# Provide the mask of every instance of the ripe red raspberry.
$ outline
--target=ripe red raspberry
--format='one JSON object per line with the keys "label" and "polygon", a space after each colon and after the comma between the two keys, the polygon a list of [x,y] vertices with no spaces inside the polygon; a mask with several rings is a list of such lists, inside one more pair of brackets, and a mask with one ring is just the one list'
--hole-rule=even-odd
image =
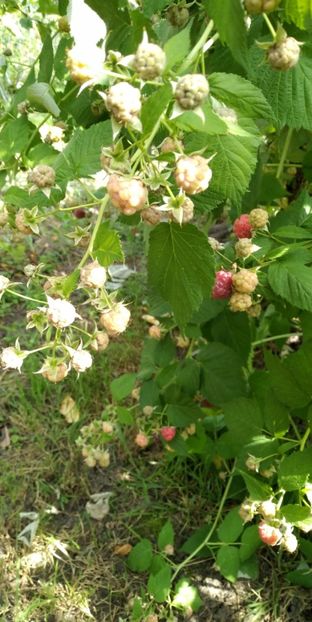
{"label": "ripe red raspberry", "polygon": [[166,442],[170,442],[175,437],[176,433],[176,427],[172,426],[165,426],[160,429],[160,433],[162,437]]}
{"label": "ripe red raspberry", "polygon": [[251,238],[252,236],[252,228],[249,219],[249,215],[247,214],[242,214],[241,216],[234,221],[233,227],[233,231],[237,238]]}
{"label": "ripe red raspberry", "polygon": [[74,210],[74,215],[77,219],[81,219],[86,217],[86,210],[85,210],[82,208],[76,208],[78,209]]}
{"label": "ripe red raspberry", "polygon": [[216,273],[215,279],[215,283],[212,292],[212,299],[225,299],[230,297],[232,292],[232,280],[233,276],[231,272],[223,271],[225,270],[221,270]]}
{"label": "ripe red raspberry", "polygon": [[261,521],[259,525],[258,531],[260,539],[266,544],[270,546],[275,546],[281,541],[282,535],[281,531],[277,528],[272,526],[264,521]]}

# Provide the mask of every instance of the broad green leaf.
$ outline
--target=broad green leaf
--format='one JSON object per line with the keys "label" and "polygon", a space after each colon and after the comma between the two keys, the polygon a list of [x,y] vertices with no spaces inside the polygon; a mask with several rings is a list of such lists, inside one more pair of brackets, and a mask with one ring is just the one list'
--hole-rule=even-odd
{"label": "broad green leaf", "polygon": [[137,375],[133,373],[126,373],[113,380],[110,385],[112,396],[115,401],[121,401],[129,395],[133,389],[136,383]]}
{"label": "broad green leaf", "polygon": [[191,609],[194,613],[201,607],[202,601],[199,595],[197,588],[191,585],[188,579],[182,577],[178,582],[175,588],[175,591],[172,603],[171,603],[174,608],[180,609],[189,611]]}
{"label": "broad green leaf", "polygon": [[158,537],[157,543],[160,550],[163,551],[167,545],[172,545],[173,547],[174,541],[174,532],[172,524],[170,520],[168,520],[164,525],[161,530]]}
{"label": "broad green leaf", "polygon": [[256,581],[259,577],[259,560],[255,554],[248,559],[240,563],[238,575],[238,579],[246,579]]}
{"label": "broad green leaf", "polygon": [[236,581],[239,569],[240,564],[239,549],[231,546],[223,546],[219,548],[216,559],[216,565],[222,575],[229,581],[234,583]]}
{"label": "broad green leaf", "polygon": [[167,404],[166,415],[168,419],[169,424],[178,427],[186,427],[193,423],[197,422],[202,416],[202,411],[199,407],[194,404],[188,406],[177,404]]}
{"label": "broad green leaf", "polygon": [[262,543],[259,536],[258,529],[258,525],[252,525],[245,528],[241,538],[241,546],[239,551],[240,559],[242,562],[248,559],[255,553]]}
{"label": "broad green leaf", "polygon": [[179,325],[185,325],[191,317],[193,312],[199,307],[204,297],[209,295],[214,281],[214,263],[212,250],[205,235],[194,226],[189,224],[181,227],[177,224],[160,223],[152,232],[150,236],[150,241],[148,262],[149,284],[159,290],[164,299],[171,303],[176,320]]}
{"label": "broad green leaf", "polygon": [[308,589],[312,588],[312,567],[304,562],[300,562],[300,563],[296,569],[286,574],[286,578],[291,584],[301,586]]}
{"label": "broad green leaf", "polygon": [[295,452],[290,455],[285,457],[283,461],[280,463],[278,475],[279,483],[280,487],[288,491],[297,490],[303,487],[307,481],[312,477],[312,448],[307,448],[301,452],[299,451]]}
{"label": "broad green leaf", "polygon": [[199,147],[199,141],[203,136],[202,146],[206,147],[205,154],[209,156],[215,155],[210,164],[213,174],[208,191],[208,197],[212,196],[214,201],[222,201],[230,198],[235,204],[240,205],[241,198],[247,189],[253,172],[256,168],[258,151],[260,140],[258,136],[251,136],[245,137],[229,135],[211,135],[208,141],[206,134],[199,134],[186,137],[185,144],[188,151],[196,151]]}
{"label": "broad green leaf", "polygon": [[111,121],[104,121],[84,130],[77,130],[64,150],[57,158],[54,165],[57,182],[62,183],[76,178],[89,176],[100,170],[100,155],[102,146],[109,146],[112,141]]}
{"label": "broad green leaf", "polygon": [[147,588],[148,593],[154,598],[157,603],[161,603],[166,601],[170,591],[172,571],[170,565],[166,565],[155,574],[150,574],[148,581]]}
{"label": "broad green leaf", "polygon": [[301,30],[310,29],[312,28],[312,4],[311,0],[285,0],[285,14],[286,20],[289,20],[295,23]]}
{"label": "broad green leaf", "polygon": [[226,124],[213,110],[210,102],[207,102],[202,105],[202,110],[204,114],[204,121],[196,114],[192,111],[188,111],[184,112],[173,120],[173,123],[180,129],[186,132],[190,132],[196,130],[196,133],[192,135],[192,139],[187,139],[191,142],[193,147],[196,140],[197,144],[197,148],[202,148],[207,146],[207,134],[209,135],[228,134],[228,129]]}
{"label": "broad green leaf", "polygon": [[44,82],[36,82],[28,86],[26,93],[27,97],[30,103],[41,110],[43,109],[49,112],[52,116],[58,117],[60,113],[60,110],[53,97],[51,93],[49,84]]}
{"label": "broad green leaf", "polygon": [[67,299],[71,294],[74,290],[75,290],[79,280],[79,276],[80,274],[79,270],[75,270],[65,278],[62,282],[62,288],[63,294]]}
{"label": "broad green leaf", "polygon": [[282,506],[281,511],[282,516],[290,523],[295,526],[299,528],[306,524],[308,527],[310,524],[310,529],[312,529],[312,516],[311,509],[306,506],[302,506],[294,504],[291,504]]}
{"label": "broad green leaf", "polygon": [[268,499],[272,495],[272,490],[270,486],[263,481],[263,478],[261,479],[245,471],[241,471],[237,470],[242,476],[245,482],[246,487],[251,498],[252,499],[260,501]]}
{"label": "broad green leaf", "polygon": [[131,412],[128,408],[119,406],[116,409],[117,416],[118,420],[119,423],[123,425],[134,425],[134,420],[133,416]]}
{"label": "broad green leaf", "polygon": [[268,118],[272,117],[272,110],[261,90],[249,81],[235,74],[219,73],[214,73],[209,76],[209,82],[211,95],[227,105],[236,109],[241,113],[251,117]]}
{"label": "broad green leaf", "polygon": [[312,341],[307,342],[298,350],[286,359],[284,365],[293,377],[297,384],[304,393],[312,399]]}
{"label": "broad green leaf", "polygon": [[288,368],[277,356],[272,355],[272,353],[266,352],[265,357],[266,366],[269,372],[268,381],[274,392],[276,397],[279,401],[292,409],[303,407],[310,401],[310,395],[301,389],[297,381],[294,377],[292,372]]}
{"label": "broad green leaf", "polygon": [[17,154],[22,152],[26,147],[31,135],[35,128],[25,117],[19,117],[18,119],[10,120],[2,127],[0,134],[0,159],[6,160]]}
{"label": "broad green leaf", "polygon": [[203,373],[203,382],[202,393],[213,405],[222,405],[235,398],[245,395],[246,391],[246,386],[241,361],[237,354],[231,349],[224,345],[219,343],[210,343],[200,351],[198,358],[202,365]]}
{"label": "broad green leaf", "polygon": [[150,18],[155,14],[162,11],[165,8],[171,3],[171,0],[143,0],[142,6],[144,15],[148,18]]}
{"label": "broad green leaf", "polygon": [[107,267],[116,261],[124,261],[124,256],[119,236],[115,230],[111,229],[109,221],[108,221],[101,224],[96,235],[93,247],[93,254],[101,265]]}
{"label": "broad green leaf", "polygon": [[166,68],[170,69],[175,66],[180,64],[185,58],[190,50],[191,45],[190,34],[191,21],[186,27],[177,34],[172,37],[165,43],[164,47],[164,51],[167,59]]}
{"label": "broad green leaf", "polygon": [[278,71],[271,68],[265,61],[265,55],[264,51],[255,46],[251,49],[250,56],[250,77],[255,84],[262,90],[266,98],[271,106],[276,118],[276,122],[279,128],[286,126],[296,129],[304,128],[312,131],[312,118],[311,114],[312,102],[312,50],[306,46],[302,48],[299,61],[295,67],[286,71]]}
{"label": "broad green leaf", "polygon": [[291,304],[299,308],[308,311],[312,311],[312,298],[311,294],[312,288],[312,268],[305,266],[298,262],[283,261],[274,263],[269,268],[268,275],[270,285],[275,293],[285,299]]}
{"label": "broad green leaf", "polygon": [[222,0],[222,2],[214,0],[204,0],[204,6],[206,7],[209,17],[213,19],[216,28],[220,36],[221,42],[226,44],[230,49],[234,58],[246,69],[247,63],[247,32],[245,23],[243,7],[240,0]]}
{"label": "broad green leaf", "polygon": [[166,84],[158,89],[149,97],[145,100],[142,108],[141,119],[143,127],[143,132],[148,133],[152,131],[155,125],[159,119],[166,109],[171,99],[172,94],[172,90],[170,85]]}
{"label": "broad green leaf", "polygon": [[262,415],[258,403],[254,400],[242,397],[228,402],[224,405],[224,412],[225,422],[231,434],[232,438],[238,441],[243,445],[249,440],[261,433],[263,425]]}
{"label": "broad green leaf", "polygon": [[152,546],[151,542],[147,539],[143,539],[135,545],[131,551],[129,555],[127,560],[127,564],[130,569],[135,572],[144,572],[148,570],[152,562],[153,554]]}
{"label": "broad green leaf", "polygon": [[240,357],[243,363],[246,361],[249,355],[251,347],[251,338],[250,325],[247,315],[241,313],[237,314],[233,314],[233,312],[227,310],[214,319],[211,326],[211,333],[215,341],[222,343],[232,348]]}
{"label": "broad green leaf", "polygon": [[312,233],[308,231],[302,227],[298,227],[294,225],[285,225],[274,230],[275,235],[281,238],[287,238],[300,240],[301,239],[312,239]]}
{"label": "broad green leaf", "polygon": [[53,69],[53,59],[54,57],[52,41],[50,34],[48,34],[45,39],[39,58],[39,64],[38,83],[49,83],[50,81]]}
{"label": "broad green leaf", "polygon": [[229,511],[221,523],[217,531],[218,536],[221,541],[225,543],[232,543],[237,541],[242,532],[244,528],[244,523],[240,516],[238,512],[239,508],[234,508]]}
{"label": "broad green leaf", "polygon": [[[288,411],[283,404],[282,404],[276,399],[271,390],[269,390],[266,394],[262,407],[264,418],[265,429],[269,432],[274,435],[281,435],[285,434],[288,430],[290,424],[288,415]],[[266,382],[268,380],[266,377]]]}
{"label": "broad green leaf", "polygon": [[298,227],[304,227],[311,226],[312,222],[312,198],[305,188],[299,195],[297,199],[288,206],[286,210],[280,210],[274,218],[270,219],[270,230],[274,233],[281,228],[289,227],[290,225],[294,225]]}
{"label": "broad green leaf", "polygon": [[[210,524],[205,524],[194,532],[185,542],[182,546],[180,550],[185,553],[190,554],[194,552],[203,542],[210,532],[211,526]],[[206,548],[207,547],[203,547],[198,554],[201,557],[205,556],[205,550],[209,554]]]}

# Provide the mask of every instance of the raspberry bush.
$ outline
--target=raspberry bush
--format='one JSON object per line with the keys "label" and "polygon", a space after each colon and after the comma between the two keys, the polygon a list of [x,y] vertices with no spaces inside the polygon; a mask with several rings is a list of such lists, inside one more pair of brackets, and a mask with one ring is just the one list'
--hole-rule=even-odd
{"label": "raspberry bush", "polygon": [[[135,412],[134,451],[149,452],[156,443],[167,460],[185,460],[190,469],[197,459],[207,464],[224,491],[210,526],[183,545],[184,558],[175,561],[173,526],[167,522],[158,538],[158,554],[146,538],[133,547],[127,562],[132,571],[149,571],[148,595],[159,604],[169,602],[178,609],[195,610],[200,604],[199,597],[185,606],[179,599],[179,586],[189,563],[200,553],[214,559],[221,574],[232,582],[240,576],[254,578],[259,571],[257,553],[259,546],[275,547],[291,567],[287,580],[306,587],[311,559],[312,450],[310,442],[312,366],[312,279],[311,116],[312,86],[311,19],[309,2],[223,0],[203,0],[187,4],[163,0],[153,3],[135,0],[110,3],[88,0],[82,4],[94,27],[80,27],[73,2],[39,3],[42,48],[29,73],[7,88],[12,77],[8,59],[1,64],[7,87],[1,107],[0,156],[0,216],[1,236],[12,245],[21,239],[30,245],[56,223],[58,237],[67,236],[80,257],[67,273],[50,274],[48,265],[27,264],[22,275],[4,271],[0,276],[0,294],[3,302],[12,299],[28,304],[20,339],[1,350],[2,374],[26,373],[29,356],[36,360],[36,371],[49,382],[60,383],[70,374],[87,374],[96,357],[131,326],[132,307],[111,286],[113,263],[125,261],[120,225],[140,232],[148,273],[147,313],[141,317],[147,328],[139,374],[125,374],[112,382],[112,403],[108,418],[81,429],[76,441],[87,467],[110,468],[109,442],[118,442],[118,413]],[[60,410],[70,424],[79,421],[76,404],[67,399]],[[72,190],[72,183],[85,194],[82,201]]]}

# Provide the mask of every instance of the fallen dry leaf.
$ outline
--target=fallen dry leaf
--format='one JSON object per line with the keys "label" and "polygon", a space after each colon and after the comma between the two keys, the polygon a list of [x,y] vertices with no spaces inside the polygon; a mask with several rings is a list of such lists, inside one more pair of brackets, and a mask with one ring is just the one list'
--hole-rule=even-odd
{"label": "fallen dry leaf", "polygon": [[116,555],[124,557],[128,555],[132,549],[133,548],[131,544],[129,543],[124,543],[126,544],[117,545],[114,549],[113,553]]}
{"label": "fallen dry leaf", "polygon": [[8,429],[5,425],[0,431],[0,449],[5,449],[10,446],[10,437]]}

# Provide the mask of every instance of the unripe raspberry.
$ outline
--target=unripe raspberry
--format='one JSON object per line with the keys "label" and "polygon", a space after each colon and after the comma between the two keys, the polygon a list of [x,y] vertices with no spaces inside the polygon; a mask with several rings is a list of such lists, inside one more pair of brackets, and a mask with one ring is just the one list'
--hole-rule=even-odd
{"label": "unripe raspberry", "polygon": [[264,543],[270,546],[274,546],[280,543],[282,536],[281,531],[277,528],[269,524],[264,521],[261,521],[258,528],[259,537]]}
{"label": "unripe raspberry", "polygon": [[230,297],[232,292],[232,285],[233,273],[221,270],[216,273],[214,286],[212,290],[212,299],[225,299]]}
{"label": "unripe raspberry", "polygon": [[168,9],[167,14],[168,21],[174,26],[182,28],[187,22],[189,18],[189,11],[187,7],[185,6],[181,6],[173,5]]}
{"label": "unripe raspberry", "polygon": [[[180,207],[181,210],[182,208],[182,223],[187,223],[191,221],[193,219],[194,215],[194,203],[187,197],[186,197],[183,203]],[[172,210],[171,215],[173,220],[179,223],[180,223],[180,220],[177,214],[177,210],[173,209]]]}
{"label": "unripe raspberry", "polygon": [[113,426],[110,422],[106,421],[104,421],[102,425],[102,429],[105,434],[111,434],[113,431]]}
{"label": "unripe raspberry", "polygon": [[57,299],[53,299],[47,296],[48,300],[47,318],[50,323],[57,328],[65,328],[72,324],[76,320],[77,314],[75,308],[72,304],[65,300],[59,298]]}
{"label": "unripe raspberry", "polygon": [[148,446],[149,442],[148,437],[143,432],[139,432],[136,436],[134,440],[136,445],[141,448],[144,449]]}
{"label": "unripe raspberry", "polygon": [[281,0],[245,0],[245,6],[248,13],[253,14],[268,13],[275,10],[278,6]]}
{"label": "unripe raspberry", "polygon": [[108,451],[107,450],[105,451],[101,451],[97,457],[97,461],[100,467],[103,468],[107,468],[110,464],[110,455]]}
{"label": "unripe raspberry", "polygon": [[138,401],[140,397],[140,387],[136,387],[132,390],[131,395],[132,399],[136,401]]}
{"label": "unripe raspberry", "polygon": [[93,360],[91,354],[87,350],[79,349],[76,350],[72,348],[68,347],[68,350],[70,354],[72,367],[79,373],[82,373],[92,366]]}
{"label": "unripe raspberry", "polygon": [[153,325],[149,327],[148,331],[149,335],[152,339],[159,340],[161,339],[161,330],[159,326]]}
{"label": "unripe raspberry", "polygon": [[45,165],[38,165],[29,173],[28,178],[29,182],[34,184],[39,188],[49,188],[55,184],[55,172],[53,168],[49,166]]}
{"label": "unripe raspberry", "polygon": [[102,50],[94,46],[88,50],[85,46],[81,47],[76,45],[71,49],[67,51],[67,56],[66,65],[69,71],[72,80],[81,85],[88,81],[93,80],[100,76],[103,70],[104,60],[104,55]]}
{"label": "unripe raspberry", "polygon": [[175,139],[171,137],[166,137],[162,143],[161,142],[160,149],[161,153],[169,153],[177,151],[179,151],[183,148],[183,144],[181,140]]}
{"label": "unripe raspberry", "polygon": [[2,275],[0,275],[0,293],[1,293],[9,286],[10,282],[10,280],[6,277]]}
{"label": "unripe raspberry", "polygon": [[221,246],[220,242],[215,238],[210,236],[208,238],[208,242],[213,250],[215,251],[220,250]]}
{"label": "unripe raspberry", "polygon": [[257,304],[253,304],[247,311],[247,313],[250,317],[257,318],[261,315],[262,309],[261,305],[258,302]]}
{"label": "unripe raspberry", "polygon": [[145,209],[141,211],[141,217],[143,221],[151,225],[156,225],[160,222],[161,218],[161,217],[160,213],[152,206],[150,207]]}
{"label": "unripe raspberry", "polygon": [[164,547],[163,552],[168,556],[172,556],[174,553],[174,548],[172,544],[168,544]]}
{"label": "unripe raspberry", "polygon": [[138,116],[141,110],[141,95],[139,90],[126,82],[120,82],[115,84],[109,89],[106,100],[106,106],[109,112],[111,112],[113,116],[118,123],[124,124],[133,122]]}
{"label": "unripe raspberry", "polygon": [[159,326],[160,322],[153,316],[149,314],[143,314],[142,317],[142,319],[152,325]]}
{"label": "unripe raspberry", "polygon": [[237,238],[251,238],[252,236],[252,228],[249,219],[249,214],[243,214],[233,222],[233,231]]}
{"label": "unripe raspberry", "polygon": [[291,533],[285,535],[282,539],[281,543],[284,548],[290,553],[294,553],[297,550],[298,546],[298,541],[295,535]]}
{"label": "unripe raspberry", "polygon": [[190,341],[189,338],[185,337],[180,334],[179,334],[176,339],[176,343],[179,348],[186,348],[190,345]]}
{"label": "unripe raspberry", "polygon": [[15,224],[18,230],[25,235],[33,233],[31,228],[27,223],[25,216],[25,210],[22,208],[20,208],[17,213],[15,217]]}
{"label": "unripe raspberry", "polygon": [[258,278],[255,272],[245,269],[241,269],[239,272],[233,275],[233,285],[236,291],[240,293],[246,294],[250,294],[254,291],[258,284]]}
{"label": "unripe raspberry", "polygon": [[170,442],[176,435],[176,427],[172,426],[165,426],[160,429],[160,434],[162,437],[166,442]]}
{"label": "unripe raspberry", "polygon": [[250,470],[257,472],[259,471],[259,467],[261,463],[261,460],[258,458],[252,455],[248,455],[248,456],[245,462],[246,467]]}
{"label": "unripe raspberry", "polygon": [[43,366],[40,371],[43,377],[53,383],[58,383],[62,381],[67,375],[69,370],[68,370],[67,366],[64,362],[58,363],[52,360],[50,361],[48,360]]}
{"label": "unripe raspberry", "polygon": [[175,99],[183,110],[192,110],[201,105],[207,97],[209,92],[209,87],[208,82],[204,75],[200,74],[187,74],[179,79],[175,92]]}
{"label": "unripe raspberry", "polygon": [[100,319],[100,323],[106,330],[109,336],[116,336],[120,334],[125,331],[128,325],[130,318],[130,312],[126,306],[121,303],[117,303],[113,308],[106,312],[101,315]]}
{"label": "unripe raspberry", "polygon": [[141,43],[139,46],[135,55],[134,62],[134,66],[136,71],[143,80],[152,80],[162,74],[166,64],[166,56],[163,50],[158,45],[151,43]]}
{"label": "unripe raspberry", "polygon": [[107,191],[113,205],[126,215],[133,215],[138,211],[142,210],[147,200],[148,192],[142,181],[138,179],[127,179],[114,174],[110,176],[107,186]]}
{"label": "unripe raspberry", "polygon": [[68,423],[73,423],[78,421],[80,416],[80,413],[75,401],[70,395],[66,395],[63,400],[60,406],[60,412],[65,418]]}
{"label": "unripe raspberry", "polygon": [[20,373],[23,362],[27,355],[27,351],[22,352],[19,348],[13,347],[5,347],[2,351],[0,358],[0,365],[5,369],[17,369]]}
{"label": "unripe raspberry", "polygon": [[85,459],[84,461],[86,465],[90,468],[94,468],[96,465],[96,460],[92,455],[88,455]]}
{"label": "unripe raspberry", "polygon": [[251,225],[252,229],[259,229],[263,228],[267,225],[269,218],[269,216],[265,209],[259,208],[257,208],[252,210],[251,211],[249,215],[249,221]]}
{"label": "unripe raspberry", "polygon": [[152,415],[154,410],[153,406],[147,405],[143,408],[143,414],[148,417]]}
{"label": "unripe raspberry", "polygon": [[58,28],[60,32],[70,33],[70,27],[68,19],[66,16],[61,16],[58,20]]}
{"label": "unripe raspberry", "polygon": [[240,505],[239,512],[238,512],[240,517],[245,523],[250,521],[253,520],[255,514],[257,509],[257,503],[254,502],[247,499]]}
{"label": "unripe raspberry", "polygon": [[0,199],[0,227],[2,227],[6,225],[9,219],[9,214],[7,209],[2,201]]}
{"label": "unripe raspberry", "polygon": [[109,337],[107,333],[103,331],[100,331],[96,333],[95,338],[90,344],[91,348],[95,351],[99,351],[99,352],[103,351],[108,347],[109,343]]}
{"label": "unripe raspberry", "polygon": [[287,37],[282,40],[273,44],[267,51],[267,58],[268,62],[273,69],[280,70],[288,70],[294,67],[298,63],[300,55],[300,47],[298,43],[295,38],[291,37]]}
{"label": "unripe raspberry", "polygon": [[192,156],[182,156],[177,162],[174,174],[177,185],[181,188],[188,194],[197,194],[207,189],[213,173],[207,163],[206,159],[199,155],[194,155]]}
{"label": "unripe raspberry", "polygon": [[264,519],[271,519],[275,517],[276,515],[277,510],[277,506],[274,502],[270,501],[272,500],[262,501],[258,509],[260,513]]}
{"label": "unripe raspberry", "polygon": [[250,295],[246,294],[238,293],[234,293],[231,297],[229,303],[229,304],[231,311],[236,312],[240,312],[247,311],[250,306],[251,308],[252,304],[252,299]]}
{"label": "unripe raspberry", "polygon": [[235,248],[236,256],[240,258],[247,258],[252,253],[253,245],[253,244],[249,238],[240,238],[236,244],[235,243]]}
{"label": "unripe raspberry", "polygon": [[103,287],[106,281],[107,277],[106,269],[97,262],[99,261],[95,261],[88,264],[88,265],[81,269],[80,276],[80,281],[84,286],[94,288],[99,288]]}

